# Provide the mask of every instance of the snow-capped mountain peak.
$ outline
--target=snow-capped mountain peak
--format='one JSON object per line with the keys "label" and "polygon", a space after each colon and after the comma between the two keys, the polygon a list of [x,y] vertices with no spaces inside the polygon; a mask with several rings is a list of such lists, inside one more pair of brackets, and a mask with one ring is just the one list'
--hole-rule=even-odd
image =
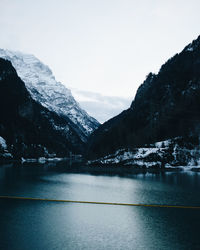
{"label": "snow-capped mountain peak", "polygon": [[0,57],[1,57],[10,61],[16,70],[19,76],[24,82],[33,99],[39,102],[45,107],[52,111],[54,111],[60,115],[69,117],[72,122],[76,124],[82,132],[82,139],[84,140],[89,135],[99,126],[99,123],[93,118],[88,115],[80,106],[75,100],[72,95],[70,90],[63,85],[59,82],[57,82],[51,70],[48,66],[44,64],[38,59],[33,55],[29,54],[25,54],[18,52],[0,49]]}

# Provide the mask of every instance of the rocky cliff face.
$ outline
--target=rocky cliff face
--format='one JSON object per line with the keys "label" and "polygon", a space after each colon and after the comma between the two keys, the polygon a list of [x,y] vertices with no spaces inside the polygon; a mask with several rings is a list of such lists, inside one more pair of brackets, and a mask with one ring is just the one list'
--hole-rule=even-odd
{"label": "rocky cliff face", "polygon": [[161,68],[157,75],[150,73],[144,82],[139,88],[135,97],[129,109],[124,111],[119,115],[105,123],[91,135],[87,154],[89,158],[106,157],[104,156],[114,154],[120,149],[131,149],[149,147],[150,144],[179,137],[185,143],[188,141],[190,148],[198,146],[200,131],[200,36],[198,39],[186,46],[182,52],[169,59]]}
{"label": "rocky cliff face", "polygon": [[41,105],[40,101],[33,97],[27,89],[24,83],[17,74],[10,61],[0,58],[0,158],[13,158],[17,159],[22,157],[26,158],[51,157],[61,157],[68,156],[71,152],[75,154],[80,154],[84,146],[84,142],[83,141],[77,132],[79,128],[71,119],[66,116],[59,115],[58,113],[48,108]]}
{"label": "rocky cliff face", "polygon": [[49,67],[45,65],[34,56],[28,54],[0,49],[0,57],[11,61],[12,65],[16,70],[18,75],[24,83],[32,98],[50,111],[55,111],[58,115],[66,117],[72,121],[76,125],[77,131],[82,141],[86,143],[88,136],[100,125],[97,121],[86,113],[79,105],[72,96],[71,91],[59,82],[57,82],[51,71]]}

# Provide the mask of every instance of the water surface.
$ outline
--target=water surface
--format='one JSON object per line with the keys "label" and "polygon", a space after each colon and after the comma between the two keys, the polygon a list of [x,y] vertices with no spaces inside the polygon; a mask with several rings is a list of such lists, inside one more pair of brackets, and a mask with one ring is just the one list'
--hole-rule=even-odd
{"label": "water surface", "polygon": [[[199,227],[200,223],[200,210],[167,208],[131,207],[65,203],[56,203],[40,201],[0,200],[1,239],[0,244],[1,249],[117,249],[200,249]],[[160,204],[181,205],[200,206],[200,173],[188,171],[141,173],[132,173],[120,175],[107,175],[103,174],[76,173],[71,169],[64,165],[60,168],[47,165],[0,165],[0,195],[6,195],[58,199],[130,203]]]}

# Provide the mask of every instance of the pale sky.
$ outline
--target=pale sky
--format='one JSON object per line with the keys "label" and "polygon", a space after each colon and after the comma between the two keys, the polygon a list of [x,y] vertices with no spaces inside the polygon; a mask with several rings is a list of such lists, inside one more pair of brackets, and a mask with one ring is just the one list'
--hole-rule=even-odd
{"label": "pale sky", "polygon": [[50,66],[56,78],[68,87],[88,91],[96,92],[103,95],[133,97],[138,87],[150,71],[157,72],[162,64],[170,57],[181,50],[200,34],[199,26],[200,22],[200,0],[194,0],[187,1],[179,0],[77,0],[0,0],[0,48],[15,50],[33,54],[46,64]]}

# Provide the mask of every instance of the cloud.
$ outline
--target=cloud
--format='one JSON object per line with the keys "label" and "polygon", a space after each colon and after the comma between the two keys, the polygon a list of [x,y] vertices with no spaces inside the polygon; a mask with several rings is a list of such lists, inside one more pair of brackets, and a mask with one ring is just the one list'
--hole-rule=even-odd
{"label": "cloud", "polygon": [[88,113],[89,114],[95,118],[101,123],[102,123],[113,117],[117,115],[124,110],[130,107],[131,102],[133,98],[127,97],[127,98],[116,96],[105,96],[101,94],[93,92],[79,90],[77,89],[71,89],[73,95],[83,109],[85,109]]}

